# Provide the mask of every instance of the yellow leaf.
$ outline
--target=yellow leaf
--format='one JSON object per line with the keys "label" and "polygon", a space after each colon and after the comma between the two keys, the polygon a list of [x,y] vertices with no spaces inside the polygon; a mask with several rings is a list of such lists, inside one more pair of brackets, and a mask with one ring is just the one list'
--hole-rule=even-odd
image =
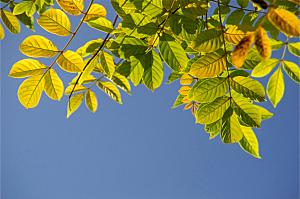
{"label": "yellow leaf", "polygon": [[10,12],[6,10],[1,9],[0,14],[1,12],[1,18],[3,22],[8,29],[8,30],[14,34],[18,34],[19,33],[21,28],[20,25],[20,24],[16,16],[15,16]]}
{"label": "yellow leaf", "polygon": [[284,81],[284,77],[282,72],[281,67],[277,67],[279,68],[273,73],[268,82],[267,87],[267,94],[274,107],[276,108],[276,107],[281,100],[284,94],[285,86]]}
{"label": "yellow leaf", "polygon": [[255,39],[255,43],[256,47],[260,54],[262,58],[267,59],[269,59],[271,57],[271,53],[272,53],[270,41],[268,37],[268,35],[264,28],[260,26],[257,30],[256,33]]}
{"label": "yellow leaf", "polygon": [[72,72],[73,73],[78,72],[82,72],[84,67],[84,62],[81,56],[77,53],[70,50],[69,50],[60,55],[59,58],[57,60],[57,64],[64,70],[68,72]]}
{"label": "yellow leaf", "polygon": [[99,4],[92,4],[92,5],[87,14],[84,20],[85,21],[86,21],[100,17],[105,17],[106,15],[106,11],[105,7]]}
{"label": "yellow leaf", "polygon": [[45,84],[44,88],[45,92],[49,98],[53,99],[54,100],[58,100],[58,101],[62,98],[64,91],[64,85],[62,81],[59,77],[54,69],[49,69],[45,75]]}
{"label": "yellow leaf", "polygon": [[67,15],[62,11],[58,9],[55,9],[51,8],[41,14],[39,19],[37,19],[38,24],[44,29],[49,32],[60,36],[67,36],[71,34],[72,33],[71,28],[71,24],[69,19]]}
{"label": "yellow leaf", "polygon": [[31,57],[52,57],[56,55],[59,51],[52,41],[42,36],[38,35],[32,35],[23,40],[19,47],[20,51],[25,55]]}
{"label": "yellow leaf", "polygon": [[110,97],[114,100],[120,104],[122,104],[121,95],[119,90],[118,89],[113,83],[109,82],[101,82],[99,81],[97,85],[98,87]]}
{"label": "yellow leaf", "polygon": [[89,90],[88,90],[85,95],[85,99],[86,105],[91,112],[96,112],[98,105],[98,103],[96,95],[93,91]]}
{"label": "yellow leaf", "polygon": [[243,38],[235,48],[232,54],[232,62],[235,67],[238,68],[242,67],[242,65],[243,65],[247,55],[251,47],[254,42],[254,33],[249,33],[248,35]]}
{"label": "yellow leaf", "polygon": [[66,88],[65,93],[65,95],[67,95],[71,94],[72,90],[73,90],[74,93],[82,91],[85,91],[87,88],[84,86],[80,85],[76,85],[75,89],[74,86],[75,85],[70,85]]}
{"label": "yellow leaf", "polygon": [[268,18],[273,25],[274,25],[280,30],[286,34],[292,36],[300,36],[300,21],[297,17],[296,15],[289,11],[282,8],[277,8],[275,9],[271,8],[268,13]]}
{"label": "yellow leaf", "polygon": [[239,43],[246,35],[247,34],[243,31],[239,29],[238,30],[238,26],[232,25],[231,24],[225,32],[224,36],[226,40],[227,41],[232,44],[236,44],[235,45]]}
{"label": "yellow leaf", "polygon": [[189,86],[182,86],[178,91],[180,94],[185,96],[188,95],[188,94],[191,89],[191,87]]}
{"label": "yellow leaf", "polygon": [[242,128],[241,127],[243,134],[243,138],[239,141],[239,145],[248,153],[255,157],[260,159],[261,158],[259,154],[259,144],[256,136],[253,130],[249,127],[241,126]]}
{"label": "yellow leaf", "polygon": [[75,16],[82,14],[84,7],[84,0],[57,0],[57,2],[62,9],[68,13]]}
{"label": "yellow leaf", "polygon": [[5,33],[2,25],[0,23],[0,40],[4,39],[5,35]]}
{"label": "yellow leaf", "polygon": [[180,84],[183,85],[189,85],[193,83],[193,79],[194,80],[192,76],[186,73],[182,75],[180,79]]}
{"label": "yellow leaf", "polygon": [[18,78],[22,78],[30,76],[43,74],[44,71],[47,67],[42,63],[36,60],[32,59],[24,59],[15,63],[12,67],[9,74],[10,77]]}
{"label": "yellow leaf", "polygon": [[90,59],[85,60],[84,63],[85,66],[84,70],[80,76],[79,74],[80,79],[78,79],[78,84],[80,85],[87,81],[87,78],[89,78],[92,72],[98,63],[98,61],[95,57],[94,59],[90,61]]}
{"label": "yellow leaf", "polygon": [[185,105],[183,109],[186,110],[188,110],[193,107],[193,103],[189,103]]}
{"label": "yellow leaf", "polygon": [[84,93],[78,93],[80,94],[73,95],[70,99],[68,103],[67,115],[67,119],[68,118],[78,109],[82,102],[84,97]]}
{"label": "yellow leaf", "polygon": [[114,60],[113,56],[108,53],[102,51],[100,54],[101,65],[103,68],[108,77],[111,78],[115,70],[115,67]]}
{"label": "yellow leaf", "polygon": [[36,75],[38,76],[33,76],[23,81],[18,90],[18,98],[20,102],[26,109],[31,108],[33,108],[37,106],[40,100],[44,87],[44,76],[42,75]]}

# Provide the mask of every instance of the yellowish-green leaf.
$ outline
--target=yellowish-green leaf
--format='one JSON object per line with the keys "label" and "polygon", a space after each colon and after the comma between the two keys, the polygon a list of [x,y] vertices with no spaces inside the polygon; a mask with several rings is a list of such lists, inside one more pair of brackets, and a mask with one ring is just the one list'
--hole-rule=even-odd
{"label": "yellowish-green leaf", "polygon": [[283,97],[285,88],[284,81],[283,73],[282,72],[281,67],[277,67],[279,68],[273,73],[268,82],[267,87],[267,92],[268,96],[274,107],[276,107],[282,98]]}
{"label": "yellowish-green leaf", "polygon": [[5,32],[2,25],[0,23],[0,40],[4,39],[5,36]]}
{"label": "yellowish-green leaf", "polygon": [[99,4],[92,4],[92,5],[85,18],[85,21],[90,21],[88,20],[95,19],[101,17],[105,17],[106,15],[106,11],[105,7]]}
{"label": "yellowish-green leaf", "polygon": [[68,50],[61,54],[57,60],[57,64],[64,70],[68,72],[73,72],[71,73],[80,72],[83,70],[84,66],[84,62],[81,56],[77,53],[70,50]]}
{"label": "yellowish-green leaf", "polygon": [[94,59],[90,61],[90,59],[85,60],[85,66],[84,70],[81,75],[78,81],[79,86],[80,85],[87,81],[88,77],[89,79],[92,72],[95,68],[97,66],[98,62],[96,58],[94,58]]}
{"label": "yellowish-green leaf", "polygon": [[[85,77],[83,82],[82,83],[82,84],[87,83],[89,83],[94,81],[97,79],[92,75],[90,74]],[[69,82],[69,85],[74,85],[79,77],[81,73],[77,73],[79,74],[77,75],[73,78],[71,82]]]}
{"label": "yellowish-green leaf", "polygon": [[222,52],[217,51],[217,52],[210,53],[205,55],[201,57],[197,60],[191,65],[191,68],[189,73],[199,78],[212,77],[218,75],[225,70],[226,70],[226,57],[224,53]]}
{"label": "yellowish-green leaf", "polygon": [[106,74],[109,78],[111,78],[115,70],[115,66],[113,56],[106,52],[102,51],[100,54],[100,57],[101,65],[103,68]]}
{"label": "yellowish-green leaf", "polygon": [[9,73],[10,78],[11,77],[18,78],[22,78],[30,76],[38,75],[43,74],[44,71],[47,67],[42,63],[37,60],[31,59],[24,59],[15,63],[12,67]]}
{"label": "yellowish-green leaf", "polygon": [[251,127],[247,127],[241,126],[243,134],[243,136],[241,140],[239,142],[240,147],[246,151],[248,153],[256,158],[258,158],[260,159],[261,157],[259,153],[259,144],[256,136],[254,132]]}
{"label": "yellowish-green leaf", "polygon": [[55,70],[54,69],[49,69],[45,75],[44,80],[45,78],[45,84],[44,88],[45,92],[49,98],[53,99],[54,100],[58,100],[58,101],[62,98],[64,91],[64,85],[62,81],[59,77]]}
{"label": "yellowish-green leaf", "polygon": [[141,60],[133,56],[130,57],[130,63],[131,67],[130,76],[129,74],[130,79],[134,85],[135,86],[137,86],[140,82],[142,78],[144,73],[144,69],[143,64]]}
{"label": "yellowish-green leaf", "polygon": [[300,57],[300,42],[296,42],[294,43],[290,43],[288,44],[288,48],[289,52],[296,56]]}
{"label": "yellowish-green leaf", "polygon": [[199,34],[195,40],[194,40],[190,43],[190,47],[195,50],[200,52],[204,52],[208,53],[209,52],[213,52],[219,49],[223,45],[221,37],[221,31],[217,31],[216,29],[209,29],[211,30],[204,31]]}
{"label": "yellowish-green leaf", "polygon": [[270,111],[263,107],[256,105],[255,105],[258,110],[259,108],[259,111],[261,115],[261,119],[263,120],[270,119],[274,114],[270,112]]}
{"label": "yellowish-green leaf", "polygon": [[38,35],[32,35],[23,40],[19,47],[20,51],[25,55],[31,57],[52,57],[56,55],[59,51],[53,42],[46,38],[42,36]]}
{"label": "yellowish-green leaf", "polygon": [[121,95],[118,89],[113,83],[109,82],[103,82],[99,81],[97,85],[100,89],[104,92],[115,101],[119,103],[120,104],[122,104]]}
{"label": "yellowish-green leaf", "polygon": [[18,90],[18,98],[20,102],[26,109],[31,108],[33,108],[37,106],[40,100],[44,87],[44,83],[45,83],[43,75],[38,75],[30,77],[29,78],[23,81]]}
{"label": "yellowish-green leaf", "polygon": [[71,28],[71,23],[67,15],[62,11],[58,9],[55,9],[51,8],[41,14],[39,19],[37,19],[38,24],[44,29],[49,32],[60,36],[67,36],[71,34],[72,33]]}
{"label": "yellowish-green leaf", "polygon": [[19,33],[21,28],[20,25],[20,24],[16,16],[15,16],[10,12],[6,10],[2,9],[0,10],[1,18],[2,20],[5,25],[9,31],[13,33],[13,34],[17,34]]}
{"label": "yellowish-green leaf", "polygon": [[89,89],[88,89],[86,93],[85,94],[85,100],[87,108],[92,112],[96,112],[96,111],[98,107],[98,103],[97,98],[95,93]]}
{"label": "yellowish-green leaf", "polygon": [[228,29],[226,29],[224,36],[224,37],[229,43],[237,45],[246,35],[246,33],[238,28],[238,26],[233,25],[229,25]]}
{"label": "yellowish-green leaf", "polygon": [[120,88],[125,91],[125,92],[130,93],[131,89],[130,83],[129,82],[126,77],[118,73],[114,73],[113,78],[112,76],[112,81]]}
{"label": "yellowish-green leaf", "polygon": [[81,105],[84,98],[84,93],[81,93],[73,95],[72,96],[69,101],[68,104],[67,114],[67,118],[69,118],[80,106]]}
{"label": "yellowish-green leaf", "polygon": [[76,50],[77,53],[83,57],[85,57],[91,54],[97,49],[100,47],[103,41],[102,39],[97,39],[89,41],[82,46]]}
{"label": "yellowish-green leaf", "polygon": [[286,72],[291,79],[295,81],[295,82],[299,84],[300,82],[300,69],[296,63],[288,61],[283,61],[283,67]]}
{"label": "yellowish-green leaf", "polygon": [[242,128],[238,120],[238,118],[236,114],[234,113],[230,116],[222,119],[222,123],[221,134],[221,139],[223,143],[234,143],[238,142],[242,139],[243,135]]}
{"label": "yellowish-green leaf", "polygon": [[259,77],[263,77],[269,74],[273,69],[279,62],[279,60],[274,58],[266,60],[265,60],[259,63],[253,70],[251,74],[251,76],[259,78]]}
{"label": "yellowish-green leaf", "polygon": [[98,18],[89,20],[87,23],[89,26],[98,30],[109,33],[113,31],[114,29],[113,25],[112,25],[111,21],[110,21],[104,17],[100,17]]}
{"label": "yellowish-green leaf", "polygon": [[75,16],[82,14],[84,7],[84,0],[57,0],[57,2],[62,9],[68,13]]}
{"label": "yellowish-green leaf", "polygon": [[203,104],[201,104],[197,111],[196,116],[196,122],[202,124],[209,124],[214,122],[222,118],[226,110],[229,108],[230,104],[230,98],[226,96],[224,96],[216,99],[212,102]]}
{"label": "yellowish-green leaf", "polygon": [[85,91],[87,88],[85,86],[81,85],[76,85],[75,89],[74,86],[75,85],[69,85],[65,90],[65,95],[67,95],[71,94],[72,90],[74,94],[75,93],[82,91]]}
{"label": "yellowish-green leaf", "polygon": [[34,1],[25,1],[21,2],[15,5],[14,9],[13,10],[13,14],[15,15],[19,15],[25,12],[27,16],[31,16],[35,13],[36,9],[36,5],[35,5]]}

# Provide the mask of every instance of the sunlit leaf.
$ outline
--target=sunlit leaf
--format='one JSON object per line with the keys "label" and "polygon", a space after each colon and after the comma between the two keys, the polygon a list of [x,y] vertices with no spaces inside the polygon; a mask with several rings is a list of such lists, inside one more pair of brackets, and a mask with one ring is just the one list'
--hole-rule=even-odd
{"label": "sunlit leaf", "polygon": [[92,5],[87,14],[84,20],[86,21],[90,21],[89,20],[101,17],[105,17],[106,15],[106,11],[105,7],[99,4],[92,4]]}
{"label": "sunlit leaf", "polygon": [[294,63],[289,61],[283,61],[283,67],[286,72],[289,76],[293,80],[297,83],[299,84],[300,82],[300,69],[297,64]]}
{"label": "sunlit leaf", "polygon": [[59,57],[57,60],[57,64],[64,70],[68,72],[73,72],[73,73],[77,72],[81,72],[82,71],[84,67],[84,63],[82,57],[78,54],[77,53],[70,50],[66,50],[68,51],[63,52],[63,54],[59,56]]}
{"label": "sunlit leaf", "polygon": [[9,73],[10,78],[11,77],[18,78],[22,78],[30,76],[38,75],[43,74],[44,71],[47,67],[42,63],[37,60],[31,59],[22,59],[14,64],[11,69]]}
{"label": "sunlit leaf", "polygon": [[252,128],[248,127],[241,126],[242,128],[243,136],[241,140],[240,139],[239,144],[241,147],[243,149],[248,153],[255,157],[260,159],[261,158],[259,152],[259,144],[256,136]]}
{"label": "sunlit leaf", "polygon": [[273,69],[279,62],[279,60],[274,58],[273,58],[271,59],[270,59],[260,62],[253,70],[251,74],[251,76],[256,77],[263,77],[269,74]]}
{"label": "sunlit leaf", "polygon": [[268,96],[274,107],[276,107],[281,100],[284,94],[285,87],[284,83],[284,79],[281,67],[277,67],[279,68],[273,73],[268,82],[267,88],[267,92]]}
{"label": "sunlit leaf", "polygon": [[84,7],[84,0],[57,0],[57,2],[62,9],[68,13],[75,16],[82,14]]}
{"label": "sunlit leaf", "polygon": [[8,30],[14,34],[18,34],[19,33],[21,28],[18,20],[16,16],[15,16],[10,12],[6,10],[2,9],[0,10],[1,18],[4,24],[7,28]]}
{"label": "sunlit leaf", "polygon": [[58,100],[58,101],[62,98],[64,91],[64,85],[62,81],[54,69],[51,69],[47,71],[44,78],[45,80],[45,84],[44,88],[45,92],[49,98],[53,99],[54,100]]}
{"label": "sunlit leaf", "polygon": [[85,94],[85,99],[86,105],[91,112],[96,112],[96,111],[98,107],[98,103],[97,98],[95,93],[89,89],[88,89],[86,93]]}
{"label": "sunlit leaf", "polygon": [[296,56],[300,57],[300,42],[296,42],[294,43],[290,43],[288,44],[288,48],[289,52]]}
{"label": "sunlit leaf", "polygon": [[120,104],[122,104],[122,101],[120,92],[116,86],[112,83],[110,82],[106,82],[98,81],[97,86],[110,97],[115,101],[119,103]]}
{"label": "sunlit leaf", "polygon": [[83,101],[84,97],[84,93],[80,93],[72,95],[70,99],[69,98],[67,113],[67,118],[68,118],[79,108]]}

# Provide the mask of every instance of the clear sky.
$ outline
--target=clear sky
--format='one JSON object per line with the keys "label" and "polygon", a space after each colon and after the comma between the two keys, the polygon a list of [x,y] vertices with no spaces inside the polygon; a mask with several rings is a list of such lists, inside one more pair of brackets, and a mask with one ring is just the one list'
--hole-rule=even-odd
{"label": "clear sky", "polygon": [[[5,41],[1,41],[1,186],[1,199],[196,199],[297,199],[299,194],[299,90],[295,84],[285,75],[286,89],[284,98],[276,110],[267,104],[268,109],[275,112],[275,117],[264,122],[262,128],[256,131],[260,144],[261,160],[253,158],[241,150],[238,145],[225,145],[218,139],[210,141],[202,126],[196,125],[190,113],[179,109],[171,110],[172,104],[176,97],[179,86],[177,83],[170,85],[165,84],[154,93],[141,86],[132,89],[132,97],[122,93],[124,105],[118,105],[98,90],[99,110],[93,115],[83,105],[70,119],[66,119],[67,97],[60,102],[51,101],[43,94],[39,107],[26,111],[17,100],[17,89],[22,80],[6,77],[13,63],[25,57],[17,49],[22,40],[32,33],[22,26],[22,34],[15,36],[7,33]],[[70,48],[74,49],[89,40],[102,36],[99,32],[89,30],[85,24]],[[36,26],[36,33],[52,39],[61,48],[68,38],[52,36]],[[108,8],[108,18],[113,19],[113,10]],[[79,20],[73,20],[74,28]],[[106,6],[110,7],[108,1],[104,1]],[[60,76],[66,74],[59,71]],[[43,59],[43,63],[50,63]],[[64,79],[65,85],[68,79]]]}

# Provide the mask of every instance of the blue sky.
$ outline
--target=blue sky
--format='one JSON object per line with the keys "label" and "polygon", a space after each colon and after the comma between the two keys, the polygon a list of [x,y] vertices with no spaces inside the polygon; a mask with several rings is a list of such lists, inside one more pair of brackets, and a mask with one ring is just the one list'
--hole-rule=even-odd
{"label": "blue sky", "polygon": [[[171,110],[172,103],[176,97],[179,86],[177,83],[170,85],[165,84],[154,93],[141,86],[133,88],[131,97],[122,92],[124,105],[116,104],[101,92],[97,92],[99,101],[99,110],[93,115],[83,105],[70,119],[66,119],[67,97],[60,102],[50,101],[44,94],[38,108],[26,111],[17,100],[17,89],[22,80],[6,77],[13,63],[26,57],[16,49],[22,40],[32,33],[22,26],[22,34],[15,36],[6,33],[6,39],[1,42],[1,182],[1,195],[3,199],[169,199],[270,199],[297,199],[299,192],[299,88],[285,75],[286,89],[284,98],[276,110],[266,103],[268,108],[276,113],[273,118],[264,122],[261,129],[255,130],[260,142],[261,160],[254,159],[241,150],[238,145],[223,145],[219,139],[210,141],[202,126],[196,125],[190,113],[179,109]],[[86,41],[101,36],[99,32],[90,30],[85,26],[80,31],[75,41],[71,44],[70,49],[75,49]],[[36,26],[36,33],[52,39],[61,48],[68,38],[52,36]],[[108,18],[113,19],[113,11],[108,9]],[[74,28],[79,20],[74,19]],[[59,71],[60,76],[66,74]],[[43,59],[43,63],[50,63]]]}

